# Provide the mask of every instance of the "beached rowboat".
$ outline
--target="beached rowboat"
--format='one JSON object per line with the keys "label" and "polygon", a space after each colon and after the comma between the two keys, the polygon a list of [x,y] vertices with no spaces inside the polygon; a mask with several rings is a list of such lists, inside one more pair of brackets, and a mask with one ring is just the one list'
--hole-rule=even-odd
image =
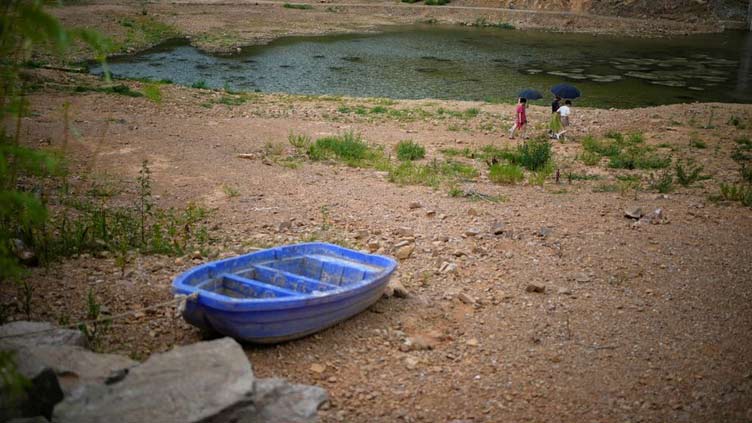
{"label": "beached rowboat", "polygon": [[183,316],[187,322],[204,330],[213,331],[244,341],[260,343],[272,343],[298,338],[324,329],[361,312],[379,299],[397,264],[392,258],[364,253],[325,243],[306,243],[272,248],[200,265],[180,274],[173,282],[173,293],[189,295],[197,293],[197,298],[187,301]]}

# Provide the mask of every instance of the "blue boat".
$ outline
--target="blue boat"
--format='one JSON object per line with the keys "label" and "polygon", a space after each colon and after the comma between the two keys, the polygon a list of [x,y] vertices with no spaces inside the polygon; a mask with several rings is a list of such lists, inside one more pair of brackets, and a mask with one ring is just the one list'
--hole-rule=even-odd
{"label": "blue boat", "polygon": [[219,333],[242,341],[258,343],[274,343],[298,338],[327,328],[364,310],[380,298],[391,275],[398,265],[389,257],[364,253],[325,243],[305,243],[276,247],[204,264],[193,268],[176,277],[173,282],[173,293],[186,295],[197,294],[197,298],[187,301],[183,316],[186,321],[203,330]]}

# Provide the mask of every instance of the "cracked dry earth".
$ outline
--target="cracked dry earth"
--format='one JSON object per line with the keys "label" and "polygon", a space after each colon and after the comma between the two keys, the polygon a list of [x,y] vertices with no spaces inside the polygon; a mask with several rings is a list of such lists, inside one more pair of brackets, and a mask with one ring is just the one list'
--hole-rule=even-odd
{"label": "cracked dry earth", "polygon": [[[546,182],[541,188],[527,184],[499,185],[488,182],[486,163],[474,162],[482,175],[461,188],[506,198],[499,203],[448,196],[446,187],[397,186],[379,171],[303,161],[293,169],[261,154],[268,142],[286,145],[289,132],[317,137],[353,130],[388,152],[400,140],[409,138],[427,147],[427,160],[442,159],[441,149],[515,144],[501,136],[512,115],[512,105],[429,101],[399,101],[393,108],[481,109],[477,117],[453,121],[429,118],[408,122],[336,112],[340,104],[367,103],[372,100],[341,99],[337,101],[262,94],[240,106],[200,106],[221,93],[163,85],[163,102],[157,106],[145,99],[93,93],[73,94],[49,86],[33,95],[34,115],[24,122],[28,143],[53,148],[61,145],[63,103],[71,103],[71,125],[79,136],[68,144],[74,177],[91,167],[94,175],[117,181],[134,181],[144,158],[151,163],[155,193],[161,206],[182,206],[193,200],[214,210],[209,218],[214,253],[226,257],[259,246],[299,241],[325,229],[327,236],[364,249],[370,246],[387,255],[402,240],[416,247],[395,274],[409,292],[408,298],[384,298],[362,314],[315,335],[276,346],[245,346],[256,373],[326,387],[331,399],[320,413],[322,422],[460,421],[475,422],[527,421],[572,422],[750,421],[752,417],[752,211],[735,203],[714,203],[707,200],[721,181],[733,182],[738,169],[730,157],[735,139],[750,132],[725,123],[734,115],[752,123],[752,106],[713,104],[612,111],[576,108],[574,140],[553,146],[558,164],[576,172],[602,175],[602,181]],[[34,270],[29,280],[35,290],[32,318],[55,321],[66,315],[72,322],[84,317],[86,292],[90,287],[112,315],[169,300],[171,278],[206,258],[132,256],[123,276],[112,258],[82,256]],[[594,192],[595,185],[613,180],[618,172],[601,166],[588,167],[576,160],[584,134],[600,135],[609,130],[644,133],[647,144],[671,143],[673,157],[694,158],[713,178],[663,196],[653,192]],[[149,353],[200,340],[198,331],[173,317],[173,309],[147,310],[113,324],[102,349],[144,359]],[[633,205],[666,213],[660,224],[637,224],[623,213]],[[531,121],[545,122],[548,108],[532,106]],[[709,146],[703,150],[687,148],[689,138],[700,135]],[[697,127],[713,109],[716,125],[712,130]],[[222,191],[225,186],[235,187],[240,195],[231,198]],[[58,80],[72,77],[49,72],[44,78]],[[13,301],[16,294],[5,289],[2,300]]]}

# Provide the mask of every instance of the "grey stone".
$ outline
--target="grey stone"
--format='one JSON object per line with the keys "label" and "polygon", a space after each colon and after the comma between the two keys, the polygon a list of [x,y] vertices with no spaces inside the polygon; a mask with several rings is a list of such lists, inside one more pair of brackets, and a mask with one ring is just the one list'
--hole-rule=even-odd
{"label": "grey stone", "polygon": [[19,321],[10,323],[0,326],[0,342],[9,343],[31,347],[39,345],[76,345],[80,347],[87,347],[86,337],[79,330],[65,329],[59,328],[48,322],[37,322]]}
{"label": "grey stone", "polygon": [[248,359],[240,345],[229,337],[218,340],[177,347],[168,352],[153,355],[142,364],[132,368],[122,381],[109,385],[86,385],[55,407],[54,418],[57,423],[75,422],[79,423],[113,421],[125,423],[162,422],[199,422],[203,423],[233,421],[247,413],[247,408],[253,405],[254,376]]}
{"label": "grey stone", "polygon": [[553,229],[546,227],[541,227],[538,232],[538,235],[542,238],[546,238],[553,233]]}
{"label": "grey stone", "polygon": [[328,399],[326,391],[320,387],[290,383],[282,379],[270,378],[256,380],[254,396],[255,415],[243,416],[243,422],[289,423],[305,423],[318,421],[317,416],[317,409]]}
{"label": "grey stone", "polygon": [[527,292],[536,293],[545,293],[546,288],[544,285],[534,284],[532,283],[527,285],[526,290]]}
{"label": "grey stone", "polygon": [[5,342],[32,347],[39,345],[74,345],[82,347],[87,347],[87,340],[81,331],[59,328],[47,322],[17,321],[0,326],[0,341]]}
{"label": "grey stone", "polygon": [[397,259],[404,260],[410,257],[414,251],[415,247],[415,246],[411,244],[409,245],[405,245],[398,248],[394,251],[394,255]]}
{"label": "grey stone", "polygon": [[34,416],[36,417],[18,418],[14,418],[8,421],[7,423],[49,423],[49,420],[41,416]]}
{"label": "grey stone", "polygon": [[624,210],[624,212],[625,216],[634,219],[640,219],[644,214],[641,207],[631,207]]}
{"label": "grey stone", "polygon": [[[43,362],[28,354],[28,348],[17,345],[14,354],[14,360],[18,374],[29,380],[30,384],[25,391],[17,396],[11,396],[4,384],[0,384],[0,421],[5,421],[15,417],[26,417],[43,416],[50,419],[55,405],[63,399],[63,394],[54,370],[47,366]],[[7,350],[8,343],[1,348]]]}
{"label": "grey stone", "polygon": [[399,298],[406,298],[409,294],[407,290],[398,279],[390,279],[390,280],[385,288],[384,295],[386,297],[391,297],[393,296]]}
{"label": "grey stone", "polygon": [[491,224],[490,232],[494,235],[502,235],[505,231],[505,224],[501,222],[495,221]]}
{"label": "grey stone", "polygon": [[98,354],[76,346],[42,346],[31,348],[28,353],[55,371],[64,394],[69,395],[79,386],[94,383],[104,383],[112,376],[120,371],[134,367],[140,363],[123,356],[112,354]]}

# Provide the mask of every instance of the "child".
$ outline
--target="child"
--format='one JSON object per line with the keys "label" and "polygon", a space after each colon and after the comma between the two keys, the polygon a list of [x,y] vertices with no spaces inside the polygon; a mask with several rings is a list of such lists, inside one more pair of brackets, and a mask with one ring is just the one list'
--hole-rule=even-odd
{"label": "child", "polygon": [[571,113],[571,109],[570,108],[572,104],[570,100],[566,100],[564,105],[559,108],[557,113],[560,117],[562,130],[556,133],[555,136],[557,140],[563,140],[563,137],[567,130],[566,128],[569,126],[570,122],[569,117]]}
{"label": "child", "polygon": [[562,130],[561,118],[558,112],[560,106],[561,96],[555,96],[555,98],[551,105],[552,109],[552,113],[549,131],[550,138],[554,138],[555,134]]}
{"label": "child", "polygon": [[527,131],[526,130],[527,119],[526,118],[526,98],[519,98],[515,113],[515,123],[510,130],[510,139],[514,139],[515,131],[519,129],[524,131],[522,136],[526,138]]}

